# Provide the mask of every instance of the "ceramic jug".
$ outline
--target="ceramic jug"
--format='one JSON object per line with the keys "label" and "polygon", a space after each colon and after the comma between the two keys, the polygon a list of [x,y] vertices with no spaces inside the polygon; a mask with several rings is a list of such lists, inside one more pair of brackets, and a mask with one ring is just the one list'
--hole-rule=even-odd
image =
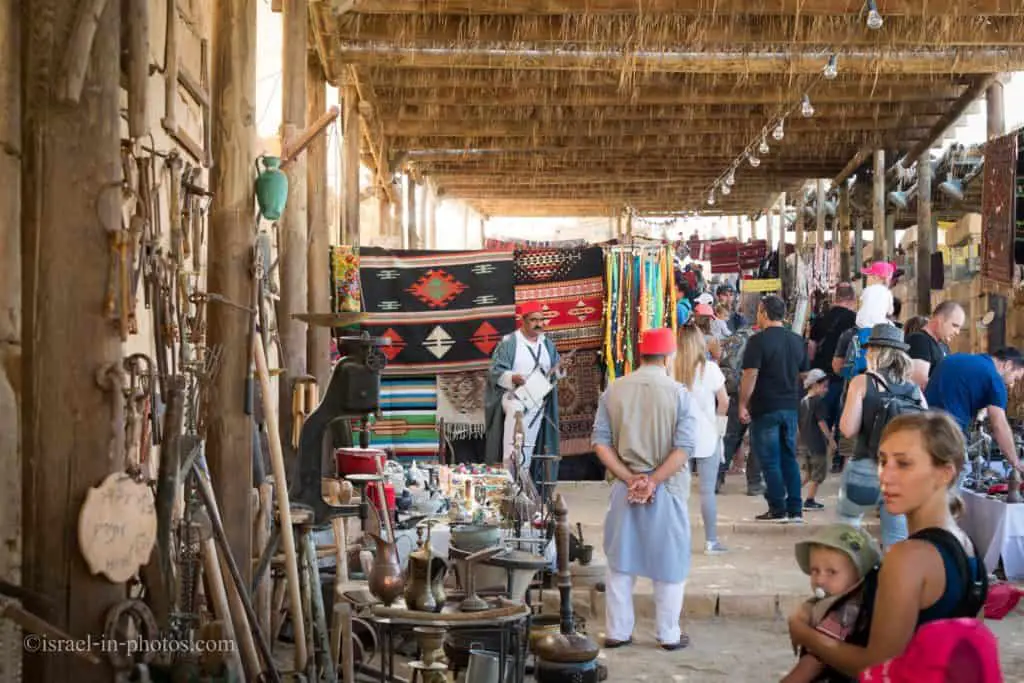
{"label": "ceramic jug", "polygon": [[[287,175],[280,169],[281,158],[265,155],[257,158],[256,167],[259,174],[256,181],[255,191],[260,212],[263,218],[272,221],[280,220],[287,202],[289,187]],[[262,171],[260,167],[262,163]]]}

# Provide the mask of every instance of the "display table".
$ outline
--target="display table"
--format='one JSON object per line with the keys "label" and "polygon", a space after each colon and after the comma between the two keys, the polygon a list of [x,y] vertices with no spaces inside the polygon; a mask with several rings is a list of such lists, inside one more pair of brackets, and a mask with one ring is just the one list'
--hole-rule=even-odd
{"label": "display table", "polygon": [[531,610],[526,605],[502,607],[476,613],[460,613],[456,605],[448,603],[440,613],[410,612],[400,607],[390,608],[378,605],[374,607],[370,618],[377,628],[382,648],[380,678],[381,683],[389,683],[395,680],[394,649],[394,635],[398,632],[410,632],[417,627],[441,627],[447,629],[449,634],[461,634],[463,639],[473,643],[474,638],[485,640],[488,634],[497,635],[497,646],[495,654],[499,656],[499,680],[511,683],[523,683],[525,679],[525,665]]}
{"label": "display table", "polygon": [[965,510],[959,522],[960,526],[970,536],[989,573],[996,571],[1001,558],[1007,579],[1014,580],[1024,578],[1024,504],[1008,504],[1001,500],[965,490],[959,490],[965,504]]}

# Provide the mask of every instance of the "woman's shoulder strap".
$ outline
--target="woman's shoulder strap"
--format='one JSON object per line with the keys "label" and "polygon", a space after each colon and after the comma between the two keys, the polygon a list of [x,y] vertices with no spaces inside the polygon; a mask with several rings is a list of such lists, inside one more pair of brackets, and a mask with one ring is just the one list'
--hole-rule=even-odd
{"label": "woman's shoulder strap", "polygon": [[908,539],[921,540],[933,544],[940,554],[953,560],[962,579],[964,593],[958,606],[962,616],[974,616],[984,605],[988,589],[988,579],[983,560],[978,554],[972,540],[968,539],[975,557],[975,568],[972,572],[970,564],[970,557],[958,537],[947,529],[936,527],[930,527],[913,533]]}

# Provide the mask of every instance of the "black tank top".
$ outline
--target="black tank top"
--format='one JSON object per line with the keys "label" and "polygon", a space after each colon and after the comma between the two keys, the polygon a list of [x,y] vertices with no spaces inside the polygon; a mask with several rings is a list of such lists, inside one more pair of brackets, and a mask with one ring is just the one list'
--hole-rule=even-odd
{"label": "black tank top", "polygon": [[920,393],[917,385],[912,382],[888,383],[889,390],[886,392],[880,391],[878,379],[870,373],[865,373],[867,385],[863,401],[861,428],[856,440],[853,457],[854,461],[866,458],[876,459],[878,454],[870,451],[869,443],[876,413],[881,409],[883,398],[893,395],[902,396],[920,401]]}

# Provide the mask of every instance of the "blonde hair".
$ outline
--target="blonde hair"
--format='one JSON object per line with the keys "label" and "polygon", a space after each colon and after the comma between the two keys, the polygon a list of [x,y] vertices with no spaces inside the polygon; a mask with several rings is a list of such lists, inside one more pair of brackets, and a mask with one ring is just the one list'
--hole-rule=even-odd
{"label": "blonde hair", "polygon": [[871,358],[874,351],[874,366],[873,371],[880,375],[888,382],[894,384],[899,384],[911,381],[912,361],[906,352],[889,347],[877,346],[868,346],[867,351],[867,357]]}
{"label": "blonde hair", "polygon": [[729,311],[728,307],[723,304],[718,304],[715,309],[716,316],[720,319],[726,319],[729,315]]}
{"label": "blonde hair", "polygon": [[689,389],[693,388],[697,378],[703,372],[703,368],[707,361],[707,348],[704,335],[697,326],[688,325],[681,328],[678,334],[677,341],[678,350],[675,360],[675,379]]}

